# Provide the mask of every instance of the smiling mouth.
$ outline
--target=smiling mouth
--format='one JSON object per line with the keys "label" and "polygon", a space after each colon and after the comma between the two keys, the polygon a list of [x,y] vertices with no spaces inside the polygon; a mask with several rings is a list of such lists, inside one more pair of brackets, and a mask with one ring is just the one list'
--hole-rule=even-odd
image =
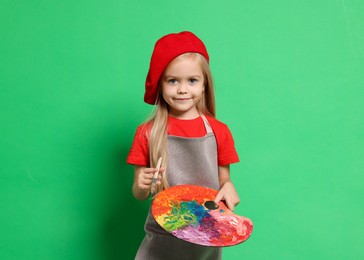
{"label": "smiling mouth", "polygon": [[173,100],[180,101],[186,101],[192,99],[190,98],[176,98]]}

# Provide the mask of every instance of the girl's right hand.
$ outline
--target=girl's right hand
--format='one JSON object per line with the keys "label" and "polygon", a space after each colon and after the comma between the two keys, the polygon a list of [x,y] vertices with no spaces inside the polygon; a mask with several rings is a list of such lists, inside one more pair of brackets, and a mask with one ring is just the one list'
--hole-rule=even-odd
{"label": "girl's right hand", "polygon": [[[133,193],[134,197],[140,200],[142,200],[147,199],[150,193],[152,183],[154,175],[157,170],[157,168],[148,168],[139,166],[135,166],[134,170],[134,174]],[[161,168],[158,174],[158,178],[156,183],[158,186],[161,182],[161,175],[165,169]]]}

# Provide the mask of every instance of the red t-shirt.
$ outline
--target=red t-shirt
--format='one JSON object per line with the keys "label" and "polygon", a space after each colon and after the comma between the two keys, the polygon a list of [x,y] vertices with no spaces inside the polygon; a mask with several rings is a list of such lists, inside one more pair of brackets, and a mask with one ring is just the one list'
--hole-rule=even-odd
{"label": "red t-shirt", "polygon": [[[234,141],[230,131],[227,125],[210,116],[206,116],[207,119],[214,133],[217,143],[218,165],[221,166],[239,162],[239,159],[234,145]],[[146,124],[142,124],[137,128],[131,148],[126,163],[141,166],[149,166],[149,155],[147,131],[151,128]],[[185,137],[202,137],[206,135],[206,131],[203,120],[201,117],[189,120],[183,120],[168,116],[168,135],[171,135]]]}

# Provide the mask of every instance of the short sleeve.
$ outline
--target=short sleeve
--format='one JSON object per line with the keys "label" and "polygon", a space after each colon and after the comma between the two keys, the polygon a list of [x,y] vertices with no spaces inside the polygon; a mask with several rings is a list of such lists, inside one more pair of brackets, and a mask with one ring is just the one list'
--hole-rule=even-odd
{"label": "short sleeve", "polygon": [[141,166],[148,166],[149,164],[149,156],[148,141],[147,128],[145,124],[138,127],[134,136],[134,139],[128,155],[127,158],[126,162],[129,164]]}
{"label": "short sleeve", "polygon": [[218,165],[220,165],[221,166],[239,162],[239,158],[235,148],[235,145],[233,137],[229,129],[226,125],[224,125],[221,130],[221,132],[217,141],[218,145]]}
{"label": "short sleeve", "polygon": [[219,121],[215,118],[208,116],[206,116],[212,128],[216,138],[218,154],[218,165],[221,166],[227,165],[239,162],[239,158],[236,150],[234,140],[231,132],[227,125]]}

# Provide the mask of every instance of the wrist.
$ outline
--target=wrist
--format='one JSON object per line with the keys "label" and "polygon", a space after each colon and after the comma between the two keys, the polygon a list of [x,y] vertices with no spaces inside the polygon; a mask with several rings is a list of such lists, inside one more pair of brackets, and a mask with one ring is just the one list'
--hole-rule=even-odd
{"label": "wrist", "polygon": [[132,192],[134,197],[139,200],[145,200],[149,197],[150,193],[150,190],[140,189],[135,183],[132,188]]}
{"label": "wrist", "polygon": [[227,179],[220,182],[220,188],[221,188],[227,183],[231,183],[232,185],[232,181],[229,179]]}

